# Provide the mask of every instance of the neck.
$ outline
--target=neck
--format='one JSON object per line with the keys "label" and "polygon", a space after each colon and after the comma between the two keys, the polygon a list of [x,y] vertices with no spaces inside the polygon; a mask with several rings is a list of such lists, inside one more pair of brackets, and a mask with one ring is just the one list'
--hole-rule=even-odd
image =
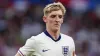
{"label": "neck", "polygon": [[56,40],[58,39],[60,32],[60,30],[56,31],[51,30],[47,29],[46,29],[51,36]]}

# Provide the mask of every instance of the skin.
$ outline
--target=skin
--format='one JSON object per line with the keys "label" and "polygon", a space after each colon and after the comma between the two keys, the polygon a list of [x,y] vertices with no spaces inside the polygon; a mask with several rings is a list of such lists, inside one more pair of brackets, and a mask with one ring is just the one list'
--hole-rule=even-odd
{"label": "skin", "polygon": [[58,11],[53,11],[46,16],[43,17],[43,20],[46,24],[46,29],[49,33],[55,40],[59,38],[56,37],[59,37],[61,25],[63,22],[63,14],[61,10],[56,10]]}
{"label": "skin", "polygon": [[[46,29],[49,33],[55,40],[59,38],[56,37],[58,37],[60,33],[60,29],[61,25],[63,22],[63,14],[61,10],[56,10],[58,11],[53,11],[46,16],[43,16],[43,20],[46,24]],[[15,56],[21,56],[18,52]]]}
{"label": "skin", "polygon": [[17,54],[14,56],[21,56],[17,51]]}

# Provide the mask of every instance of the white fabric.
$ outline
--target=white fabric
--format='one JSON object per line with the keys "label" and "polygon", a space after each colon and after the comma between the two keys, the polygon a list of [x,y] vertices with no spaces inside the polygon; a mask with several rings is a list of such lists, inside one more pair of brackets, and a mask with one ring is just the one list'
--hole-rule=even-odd
{"label": "white fabric", "polygon": [[[49,37],[43,32],[42,33],[36,36],[33,36],[29,39],[27,41],[25,45],[19,49],[20,52],[19,53],[23,56],[35,56],[33,55],[40,56],[64,56],[64,55],[63,53],[68,53],[66,54],[65,55],[68,56],[73,56],[73,52],[75,51],[75,47],[74,42],[72,38],[66,35],[62,34],[61,35],[61,39],[60,40],[56,42]],[[64,49],[63,50],[64,47],[68,49],[65,50],[65,52],[63,52]]]}

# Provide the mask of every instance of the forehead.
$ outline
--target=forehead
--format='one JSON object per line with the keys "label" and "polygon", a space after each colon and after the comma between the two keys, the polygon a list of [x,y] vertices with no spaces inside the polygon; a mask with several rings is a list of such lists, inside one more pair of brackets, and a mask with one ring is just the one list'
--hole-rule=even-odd
{"label": "forehead", "polygon": [[47,15],[63,15],[62,11],[60,10],[56,10],[58,11],[53,11]]}

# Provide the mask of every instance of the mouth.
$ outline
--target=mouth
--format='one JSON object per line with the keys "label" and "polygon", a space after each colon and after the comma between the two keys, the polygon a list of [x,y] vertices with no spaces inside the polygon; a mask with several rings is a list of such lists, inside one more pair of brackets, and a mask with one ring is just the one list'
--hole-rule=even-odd
{"label": "mouth", "polygon": [[61,26],[59,24],[55,24],[56,28],[57,27]]}

